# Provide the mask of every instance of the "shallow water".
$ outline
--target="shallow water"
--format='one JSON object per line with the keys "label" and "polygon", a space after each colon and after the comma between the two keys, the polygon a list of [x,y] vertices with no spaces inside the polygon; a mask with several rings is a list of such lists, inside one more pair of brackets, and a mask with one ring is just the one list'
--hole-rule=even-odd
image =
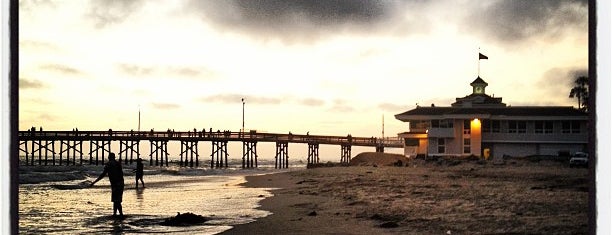
{"label": "shallow water", "polygon": [[[123,196],[123,212],[126,216],[123,220],[112,218],[112,203],[110,199],[110,185],[106,177],[93,187],[83,187],[89,184],[86,180],[95,180],[94,176],[84,180],[61,181],[32,184],[20,184],[19,189],[19,231],[23,234],[61,234],[156,233],[215,234],[230,229],[232,225],[247,223],[259,218],[267,216],[269,212],[256,209],[260,200],[273,195],[267,189],[242,187],[237,185],[245,181],[243,176],[247,175],[276,172],[272,170],[266,171],[250,171],[217,175],[173,175],[163,174],[145,175],[145,188],[136,189],[133,176],[125,175],[126,187]],[[184,213],[189,212],[211,218],[203,225],[183,227],[175,227],[158,225],[165,219],[176,216],[177,212]]]}

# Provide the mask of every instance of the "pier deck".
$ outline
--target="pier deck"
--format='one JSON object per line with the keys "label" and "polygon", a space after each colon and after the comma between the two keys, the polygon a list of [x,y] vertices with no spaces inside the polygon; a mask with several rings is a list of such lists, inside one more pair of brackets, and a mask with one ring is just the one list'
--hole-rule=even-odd
{"label": "pier deck", "polygon": [[[318,146],[322,144],[341,146],[341,162],[346,163],[350,160],[350,152],[351,146],[375,147],[377,152],[383,152],[385,148],[403,148],[403,142],[398,138],[355,137],[350,135],[344,136],[335,136],[300,134],[263,133],[255,131],[244,132],[195,130],[191,131],[111,131],[43,131],[29,130],[27,131],[19,131],[18,136],[20,147],[20,152],[26,156],[26,165],[34,165],[36,153],[39,165],[43,164],[42,157],[46,157],[44,162],[46,165],[50,154],[53,159],[52,164],[55,165],[55,156],[59,157],[61,165],[65,156],[66,164],[84,164],[83,156],[88,156],[90,164],[98,163],[98,157],[102,156],[102,164],[106,154],[111,152],[111,142],[119,141],[121,148],[117,151],[120,161],[124,156],[127,164],[131,164],[134,155],[140,156],[139,141],[147,141],[151,143],[150,164],[153,164],[153,155],[156,159],[154,165],[159,165],[159,160],[161,156],[161,166],[168,157],[167,142],[172,141],[181,142],[180,164],[193,167],[194,163],[193,157],[195,156],[195,167],[199,166],[197,142],[211,142],[213,147],[211,167],[227,167],[227,142],[243,142],[243,168],[257,167],[256,142],[275,142],[277,146],[277,167],[288,167],[287,154],[288,143],[302,143],[309,144],[308,163],[318,163]],[[89,153],[83,153],[83,142],[89,142]],[[59,143],[59,153],[56,149],[55,142]],[[75,158],[79,157],[80,163]]]}

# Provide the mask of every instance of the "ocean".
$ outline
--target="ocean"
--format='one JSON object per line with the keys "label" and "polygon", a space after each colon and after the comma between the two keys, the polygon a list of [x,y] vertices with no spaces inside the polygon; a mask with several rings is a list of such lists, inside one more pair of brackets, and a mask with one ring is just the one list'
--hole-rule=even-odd
{"label": "ocean", "polygon": [[[252,222],[258,218],[268,216],[270,212],[258,209],[258,203],[264,198],[272,196],[271,189],[257,188],[248,188],[240,186],[248,175],[268,174],[306,168],[298,162],[291,165],[289,169],[274,169],[274,162],[260,163],[259,168],[251,169],[228,168],[224,169],[167,167],[145,166],[144,180],[147,187],[136,189],[133,171],[135,164],[123,167],[125,186],[122,205],[125,219],[112,218],[112,207],[110,185],[107,177],[100,181],[94,187],[89,187],[89,183],[101,173],[103,166],[19,166],[19,206],[18,219],[20,234],[98,234],[119,233],[123,234],[144,233],[201,234],[216,234],[229,229],[234,225]],[[208,217],[208,221],[201,225],[191,226],[164,226],[160,224],[166,219],[187,212]]]}

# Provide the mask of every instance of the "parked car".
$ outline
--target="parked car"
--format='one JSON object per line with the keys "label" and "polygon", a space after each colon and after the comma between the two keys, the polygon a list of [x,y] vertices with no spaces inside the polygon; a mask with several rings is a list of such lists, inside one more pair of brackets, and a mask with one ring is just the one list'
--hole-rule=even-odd
{"label": "parked car", "polygon": [[577,152],[570,158],[569,163],[570,167],[587,167],[588,165],[588,154],[583,152]]}

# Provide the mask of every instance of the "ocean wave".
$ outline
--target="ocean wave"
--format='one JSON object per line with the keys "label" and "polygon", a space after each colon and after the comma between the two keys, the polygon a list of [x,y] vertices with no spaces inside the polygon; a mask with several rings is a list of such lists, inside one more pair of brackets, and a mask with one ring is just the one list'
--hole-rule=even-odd
{"label": "ocean wave", "polygon": [[[55,182],[74,181],[74,182],[86,180],[97,177],[103,170],[104,165],[84,165],[62,166],[55,165],[41,166],[19,166],[18,180],[19,184],[35,184]],[[168,166],[151,166],[145,165],[144,175],[163,175],[186,176],[228,175],[243,175],[264,174],[276,171],[283,170],[303,169],[306,165],[299,162],[291,163],[288,169],[275,169],[274,162],[263,162],[256,168],[250,168],[242,169],[240,166],[236,167],[220,168],[198,167],[182,167],[177,163],[173,163]],[[134,176],[135,164],[123,166],[124,177]]]}

